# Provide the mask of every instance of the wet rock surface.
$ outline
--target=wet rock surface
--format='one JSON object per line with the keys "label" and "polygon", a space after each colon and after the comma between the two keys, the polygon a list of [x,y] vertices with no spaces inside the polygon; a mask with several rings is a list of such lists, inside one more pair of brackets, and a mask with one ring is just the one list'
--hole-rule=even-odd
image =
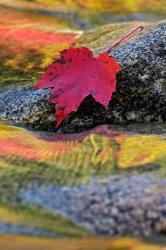
{"label": "wet rock surface", "polygon": [[161,178],[157,178],[152,174],[138,174],[140,175],[126,176],[111,176],[108,178],[103,180],[96,178],[92,178],[91,183],[87,186],[82,185],[82,186],[71,187],[67,186],[62,187],[58,187],[51,185],[41,187],[33,186],[21,192],[20,198],[23,204],[31,203],[48,209],[65,217],[82,226],[94,234],[107,236],[124,235],[142,236],[165,235],[166,231],[166,220],[165,216],[166,210],[166,180]]}
{"label": "wet rock surface", "polygon": [[[159,122],[163,124],[166,120],[166,46],[166,20],[160,23],[146,26],[145,30],[125,44],[116,49],[111,53],[117,60],[124,70],[118,75],[117,91],[114,94],[107,111],[99,104],[97,104],[91,96],[86,98],[76,113],[70,115],[64,122],[61,128],[62,131],[69,132],[81,131],[99,124],[106,123],[117,124],[136,123],[134,122],[143,123]],[[8,90],[0,93],[0,119],[4,119],[11,120],[17,123],[21,123],[30,127],[52,130],[54,127],[55,118],[53,117],[54,111],[53,105],[48,103],[48,101],[50,90],[41,90],[34,92],[29,89],[24,89],[22,90]],[[96,54],[107,49],[108,45],[102,45],[94,48]],[[84,38],[82,38],[80,45],[83,45]]]}
{"label": "wet rock surface", "polygon": [[54,106],[49,103],[48,100],[50,96],[50,91],[49,89],[45,90],[43,89],[36,91],[35,91],[31,88],[25,87],[20,90],[11,88],[11,89],[0,90],[0,119],[5,120],[9,120],[12,122],[27,126],[32,127],[49,130],[54,127],[54,124],[56,119],[54,113]]}

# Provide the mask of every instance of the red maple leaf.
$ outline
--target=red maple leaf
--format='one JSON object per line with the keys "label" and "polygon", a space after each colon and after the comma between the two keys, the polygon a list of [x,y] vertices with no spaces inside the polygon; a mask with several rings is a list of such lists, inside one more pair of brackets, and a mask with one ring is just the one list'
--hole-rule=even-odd
{"label": "red maple leaf", "polygon": [[96,101],[100,103],[106,108],[108,104],[116,87],[116,73],[120,72],[120,67],[113,58],[109,57],[106,53],[102,54],[97,58],[94,58],[92,52],[87,48],[71,48],[60,52],[61,58],[48,67],[45,73],[42,78],[36,86],[35,89],[44,88],[53,88],[51,96],[50,101],[56,104],[56,114],[58,118],[57,127],[61,123],[66,116],[70,113],[77,110],[80,104],[88,95],[92,95]]}
{"label": "red maple leaf", "polygon": [[60,52],[60,59],[54,62],[49,66],[39,82],[37,84],[34,89],[47,88],[53,88],[51,95],[50,102],[55,103],[56,107],[55,113],[58,118],[56,125],[57,128],[65,118],[72,112],[76,111],[81,103],[87,96],[92,95],[95,100],[101,104],[102,104],[106,109],[108,105],[113,93],[116,89],[116,75],[121,69],[121,68],[113,57],[108,56],[108,52],[113,48],[119,44],[139,28],[137,28],[119,41],[115,44],[107,51],[101,54],[96,58],[93,55],[92,51],[85,47],[79,48],[71,48],[67,50]]}

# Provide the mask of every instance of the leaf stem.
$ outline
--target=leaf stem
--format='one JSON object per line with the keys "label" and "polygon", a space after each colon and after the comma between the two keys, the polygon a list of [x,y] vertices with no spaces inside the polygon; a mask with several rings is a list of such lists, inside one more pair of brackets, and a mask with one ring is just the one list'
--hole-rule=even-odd
{"label": "leaf stem", "polygon": [[107,53],[109,53],[116,47],[122,43],[126,40],[136,32],[143,29],[145,27],[142,26],[140,26],[136,28],[131,31],[126,35],[119,40],[110,47],[107,51]]}

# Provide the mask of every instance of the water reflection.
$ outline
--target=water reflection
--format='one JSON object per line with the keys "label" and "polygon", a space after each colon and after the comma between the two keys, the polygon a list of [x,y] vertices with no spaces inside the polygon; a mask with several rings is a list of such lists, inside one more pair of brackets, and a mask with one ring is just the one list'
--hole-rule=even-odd
{"label": "water reflection", "polygon": [[[129,250],[144,250],[142,249],[151,250],[164,250],[165,248],[163,244],[161,245],[156,244],[158,243],[151,244],[147,242],[146,243],[140,240],[128,238],[119,238],[110,240],[107,238],[99,238],[92,237],[80,239],[51,239],[53,240],[48,239],[44,239],[33,237],[19,237],[21,236],[13,237],[9,236],[5,235],[7,236],[0,236],[0,243],[1,247],[5,250],[11,249],[12,250],[21,250],[25,249],[36,250],[56,250],[54,249],[69,250],[118,250],[122,249]],[[11,245],[11,243],[13,240],[15,244]]]}
{"label": "water reflection", "polygon": [[[29,131],[22,128],[11,126],[1,122],[0,129],[0,225],[3,232],[22,234],[26,232],[35,235],[41,234],[47,236],[51,235],[73,237],[81,237],[93,234],[106,236],[121,235],[141,235],[145,236],[158,235],[163,235],[165,231],[166,191],[165,169],[166,155],[166,143],[164,134],[159,135],[142,133],[136,134],[131,130],[124,131],[117,126],[117,130],[106,126],[100,126],[90,131],[77,134],[67,135]],[[24,228],[21,233],[20,228]]]}

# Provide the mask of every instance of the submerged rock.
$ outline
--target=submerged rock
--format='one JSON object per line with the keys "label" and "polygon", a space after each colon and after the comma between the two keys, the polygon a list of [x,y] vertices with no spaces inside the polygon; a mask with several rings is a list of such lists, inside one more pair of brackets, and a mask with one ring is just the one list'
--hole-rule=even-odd
{"label": "submerged rock", "polygon": [[94,234],[106,236],[123,236],[127,235],[138,236],[154,236],[156,235],[165,236],[166,224],[166,219],[164,215],[166,210],[166,198],[165,193],[166,189],[166,180],[156,178],[151,174],[139,174],[141,175],[125,176],[127,177],[113,176],[107,178],[109,179],[102,180],[95,177],[88,186],[84,186],[68,187],[69,186],[59,187],[49,185],[41,188],[37,186],[33,186],[23,191],[20,196],[20,200],[24,205],[31,203],[39,206],[61,215],[82,226],[92,233]]}
{"label": "submerged rock", "polygon": [[[85,101],[81,105],[77,112],[70,115],[63,123],[62,130],[68,132],[80,131],[94,126],[98,124],[107,123],[114,124],[131,123],[135,122],[142,123],[158,122],[162,123],[166,121],[166,36],[166,21],[151,25],[146,25],[145,30],[141,32],[127,43],[117,48],[111,53],[117,60],[124,70],[118,76],[117,90],[113,97],[107,110],[104,110],[100,104],[97,104],[91,96],[87,97]],[[6,91],[0,93],[0,119],[6,119],[32,127],[52,130],[55,122],[54,113],[54,106],[48,102],[50,90],[41,90],[33,92],[29,89]],[[96,40],[95,31],[91,31],[90,36],[91,41],[90,46],[94,51],[96,55],[108,48],[108,39],[104,45],[103,37],[108,33],[114,35],[106,29],[104,36],[102,28],[98,33],[98,46],[93,40],[93,35]],[[85,33],[77,45],[86,45],[86,35]],[[100,39],[103,41],[101,45]]]}

